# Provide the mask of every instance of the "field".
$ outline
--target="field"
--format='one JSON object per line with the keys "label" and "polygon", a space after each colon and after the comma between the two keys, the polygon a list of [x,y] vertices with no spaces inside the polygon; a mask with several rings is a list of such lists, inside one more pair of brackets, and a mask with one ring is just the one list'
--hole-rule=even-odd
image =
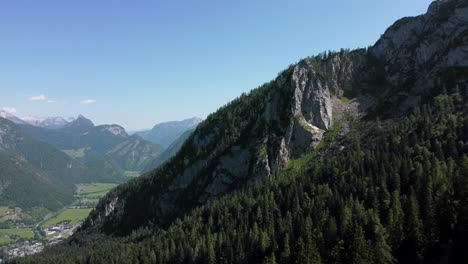
{"label": "field", "polygon": [[87,208],[83,209],[67,209],[60,213],[56,216],[42,223],[41,226],[44,227],[51,225],[52,225],[65,221],[69,221],[71,225],[75,225],[80,223],[87,217],[89,213],[92,209],[90,208]]}
{"label": "field", "polygon": [[125,171],[124,174],[126,177],[132,178],[140,176],[140,172],[136,171]]}
{"label": "field", "polygon": [[7,235],[11,237],[18,237],[28,239],[34,238],[34,234],[32,230],[28,228],[13,228],[9,229],[0,229],[0,234],[3,235]]}
{"label": "field", "polygon": [[10,244],[15,242],[17,241],[8,237],[0,237],[0,245],[5,245]]}
{"label": "field", "polygon": [[8,220],[17,220],[21,218],[22,214],[22,212],[21,208],[12,208],[4,206],[1,206],[0,209],[0,223],[2,223]]}
{"label": "field", "polygon": [[78,184],[77,187],[77,194],[76,196],[80,199],[97,199],[105,195],[108,191],[117,186],[117,184],[111,183],[96,183],[92,184]]}
{"label": "field", "polygon": [[0,245],[5,245],[9,244],[14,243],[20,239],[33,239],[35,235],[34,236],[34,232],[31,229],[27,228],[12,228],[10,229],[0,229]]}

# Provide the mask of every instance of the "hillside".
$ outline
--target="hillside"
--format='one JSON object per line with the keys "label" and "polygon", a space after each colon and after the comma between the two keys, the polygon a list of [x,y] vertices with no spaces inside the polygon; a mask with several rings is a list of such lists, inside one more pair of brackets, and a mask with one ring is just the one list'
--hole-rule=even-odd
{"label": "hillside", "polygon": [[0,184],[1,188],[0,197],[0,204],[4,206],[10,206],[23,208],[27,209],[35,207],[44,207],[52,211],[60,209],[66,205],[71,203],[73,198],[73,192],[67,190],[72,186],[64,187],[62,184],[55,181],[45,173],[35,168],[19,157],[9,155],[0,150]]}
{"label": "hillside", "polygon": [[47,249],[41,254],[16,261],[96,263],[128,262],[133,263],[319,263],[455,263],[468,257],[464,249],[468,235],[468,77],[468,2],[460,0],[434,1],[424,15],[398,20],[371,48],[324,54],[304,59],[281,72],[276,79],[241,96],[212,114],[194,130],[174,157],[155,170],[119,186],[104,197],[79,231],[63,244]]}
{"label": "hillside", "polygon": [[86,168],[66,155],[62,152],[47,144],[36,140],[11,121],[0,117],[0,154],[2,190],[1,197],[2,204],[30,207],[37,206],[43,206],[51,210],[59,209],[72,200],[74,189],[74,183],[84,181],[90,176]]}

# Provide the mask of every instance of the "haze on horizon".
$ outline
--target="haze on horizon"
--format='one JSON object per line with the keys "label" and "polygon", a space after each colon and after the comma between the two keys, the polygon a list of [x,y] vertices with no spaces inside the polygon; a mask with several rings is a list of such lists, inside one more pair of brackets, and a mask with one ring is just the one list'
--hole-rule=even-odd
{"label": "haze on horizon", "polygon": [[20,115],[53,116],[76,116],[82,114],[97,124],[119,124],[130,130],[149,128],[156,123],[173,120],[180,120],[196,116],[203,118],[234,98],[276,77],[277,73],[301,58],[331,49],[366,47],[373,44],[389,25],[401,17],[418,15],[425,12],[430,0],[418,1],[393,0],[375,1],[366,0],[350,1],[249,1],[223,2],[210,0],[193,2],[185,1],[149,1],[129,2],[99,1],[19,0],[0,2],[0,30],[2,37],[0,44],[0,107]]}

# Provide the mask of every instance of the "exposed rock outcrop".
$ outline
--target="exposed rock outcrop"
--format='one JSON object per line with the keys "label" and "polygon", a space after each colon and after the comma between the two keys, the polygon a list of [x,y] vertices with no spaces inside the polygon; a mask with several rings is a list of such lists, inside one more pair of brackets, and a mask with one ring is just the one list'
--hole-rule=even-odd
{"label": "exposed rock outcrop", "polygon": [[412,93],[418,94],[439,84],[437,80],[444,77],[449,69],[467,67],[468,57],[468,1],[460,0],[445,1],[441,0],[434,2],[430,5],[426,14],[412,18],[403,18],[390,27],[375,45],[369,50],[369,54],[375,58],[383,65],[385,80],[394,87],[403,86]]}
{"label": "exposed rock outcrop", "polygon": [[[226,140],[224,124],[207,121],[208,130],[197,129],[185,144],[195,156],[180,157],[188,153],[177,154],[175,158],[183,160],[176,170],[165,171],[171,164],[164,166],[148,179],[149,184],[161,184],[156,192],[150,192],[151,202],[144,201],[162,220],[185,208],[187,199],[200,204],[216,196],[221,195],[234,188],[255,179],[265,178],[285,167],[290,159],[301,157],[314,149],[320,141],[325,131],[330,128],[333,121],[333,99],[351,80],[355,63],[361,63],[363,54],[358,55],[343,51],[325,59],[307,58],[280,74],[276,80],[269,84],[263,95],[269,98],[263,108],[259,109],[259,114],[240,133],[245,135],[242,140],[240,138],[231,142]],[[106,219],[106,214],[94,213],[88,223],[93,225]],[[165,182],[157,183],[158,174],[166,174]],[[102,211],[111,204],[104,201],[97,210]],[[119,199],[119,202],[124,203],[128,199]],[[123,204],[117,208],[127,208]],[[115,201],[112,197],[110,201]]]}

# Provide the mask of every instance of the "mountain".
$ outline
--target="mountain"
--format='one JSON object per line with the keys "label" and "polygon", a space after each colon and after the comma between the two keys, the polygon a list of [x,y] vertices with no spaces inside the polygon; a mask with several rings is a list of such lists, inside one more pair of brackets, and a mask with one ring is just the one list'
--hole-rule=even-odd
{"label": "mountain", "polygon": [[69,130],[74,130],[72,129],[80,130],[84,130],[89,129],[94,127],[94,125],[92,121],[88,119],[81,115],[79,115],[76,119],[69,123],[64,126],[63,128]]}
{"label": "mountain", "polygon": [[466,248],[468,232],[468,4],[465,0],[433,1],[425,15],[398,20],[370,49],[326,53],[304,59],[281,72],[276,79],[239,97],[212,114],[196,128],[173,158],[156,169],[117,187],[105,196],[91,213],[80,230],[64,243],[48,248],[41,254],[14,261],[20,263],[75,262],[188,263],[461,263],[468,258]]}
{"label": "mountain", "polygon": [[75,188],[73,183],[86,181],[88,174],[87,170],[79,163],[75,161],[62,152],[43,142],[36,140],[30,136],[22,129],[12,122],[4,118],[0,118],[0,178],[1,184],[0,203],[25,208],[29,208],[37,206],[43,206],[50,210],[56,210],[61,208],[72,201]]}
{"label": "mountain", "polygon": [[[142,139],[137,136],[129,136],[126,132],[124,128],[118,125],[103,125],[95,126],[92,121],[81,115],[73,121],[60,128],[54,129],[49,129],[27,125],[22,127],[34,137],[50,144],[67,153],[71,156],[81,161],[86,165],[93,164],[93,168],[98,168],[97,162],[106,162],[102,166],[108,168],[114,167],[112,174],[109,170],[109,175],[119,175],[119,171],[141,171],[147,164],[151,160],[156,157],[163,151],[162,147]],[[120,176],[115,179],[120,181],[124,178]]]}
{"label": "mountain", "polygon": [[0,109],[0,117],[7,119],[15,123],[20,124],[26,124],[28,123],[24,121],[13,114],[4,110]]}
{"label": "mountain", "polygon": [[30,125],[46,128],[55,129],[60,128],[74,121],[75,119],[71,117],[70,118],[58,117],[60,116],[52,117],[41,117],[29,116],[25,116],[20,119]]}
{"label": "mountain", "polygon": [[69,191],[70,185],[65,188],[59,183],[55,181],[44,172],[36,167],[32,166],[26,161],[20,157],[13,155],[9,155],[0,150],[0,166],[1,170],[0,179],[2,190],[0,194],[0,205],[18,207],[25,209],[30,209],[36,207],[43,207],[49,210],[54,211],[60,209],[69,204],[73,201],[73,192]]}
{"label": "mountain", "polygon": [[155,125],[152,129],[148,131],[144,131],[136,132],[135,134],[140,136],[144,139],[160,145],[166,148],[186,131],[190,129],[194,129],[202,120],[202,119],[195,117],[191,118],[180,121],[173,121],[162,123]]}
{"label": "mountain", "polygon": [[0,116],[9,120],[17,124],[21,124],[25,125],[27,124],[40,127],[53,129],[60,128],[73,121],[75,118],[53,117],[44,117],[28,116],[18,117],[11,113],[4,110],[0,110]]}
{"label": "mountain", "polygon": [[147,172],[152,170],[158,167],[165,162],[177,154],[177,153],[182,147],[185,142],[194,131],[196,129],[190,129],[186,131],[182,134],[182,135],[169,145],[169,147],[164,150],[161,154],[152,160],[148,162],[143,172]]}

